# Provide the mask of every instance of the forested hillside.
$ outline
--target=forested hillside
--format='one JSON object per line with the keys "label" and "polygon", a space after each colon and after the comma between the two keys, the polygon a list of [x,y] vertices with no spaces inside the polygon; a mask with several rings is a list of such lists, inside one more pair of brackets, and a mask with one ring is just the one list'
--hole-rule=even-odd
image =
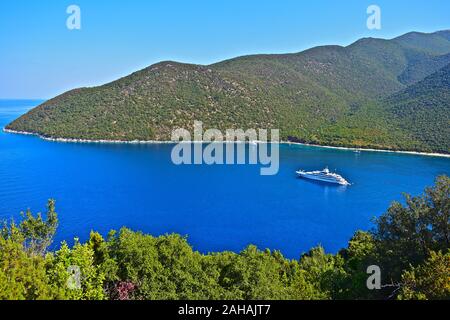
{"label": "forested hillside", "polygon": [[[412,91],[430,75],[436,78],[446,73],[438,71],[450,63],[450,30],[428,34],[413,32],[391,40],[364,38],[346,47],[336,46],[323,46],[292,54],[244,56],[207,66],[185,64],[174,62],[162,62],[100,87],[76,89],[49,100],[7,126],[7,129],[37,133],[49,137],[122,140],[169,140],[173,129],[179,127],[190,129],[194,120],[204,121],[205,126],[224,130],[228,128],[279,128],[283,139],[291,138],[302,142],[347,146],[450,152],[448,145],[440,142],[449,140],[448,131],[436,130],[434,119],[440,120],[439,129],[444,122],[439,119],[448,102],[448,88],[432,89],[438,95],[426,118],[414,113],[423,97],[401,102],[402,92]],[[392,116],[402,113],[395,108],[411,103],[408,117]],[[411,127],[410,122],[417,116],[423,120],[417,128]]]}
{"label": "forested hillside", "polygon": [[440,152],[449,152],[450,148],[450,63],[448,65],[417,83],[388,98],[385,103],[402,128],[411,132],[416,140],[420,141],[424,147],[429,146],[437,146],[433,149]]}

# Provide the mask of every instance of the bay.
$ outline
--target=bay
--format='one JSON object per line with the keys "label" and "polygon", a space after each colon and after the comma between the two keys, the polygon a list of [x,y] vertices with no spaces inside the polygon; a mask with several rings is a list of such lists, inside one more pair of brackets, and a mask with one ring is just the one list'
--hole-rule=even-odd
{"label": "bay", "polygon": [[[72,244],[74,237],[86,240],[91,229],[106,235],[110,229],[126,227],[155,235],[174,232],[187,236],[194,249],[204,252],[229,250],[240,251],[251,243],[263,248],[277,249],[290,258],[298,258],[300,254],[319,244],[328,252],[336,252],[344,246],[357,229],[369,230],[373,225],[372,219],[384,212],[393,200],[402,200],[402,192],[420,194],[426,186],[431,186],[438,174],[450,174],[450,158],[381,152],[362,152],[297,145],[280,145],[280,172],[273,176],[260,176],[258,165],[174,165],[171,160],[172,144],[88,144],[45,141],[37,137],[0,132],[0,219],[20,218],[19,212],[30,208],[33,212],[44,211],[47,199],[56,199],[60,223],[55,243],[65,240]],[[326,167],[336,171],[352,183],[348,188],[298,179],[295,174],[297,169],[314,170]],[[2,127],[42,101],[36,100],[0,100],[0,126]]]}

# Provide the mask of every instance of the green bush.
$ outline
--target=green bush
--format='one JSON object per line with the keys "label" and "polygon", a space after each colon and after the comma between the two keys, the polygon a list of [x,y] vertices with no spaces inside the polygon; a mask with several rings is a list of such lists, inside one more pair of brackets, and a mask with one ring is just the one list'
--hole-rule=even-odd
{"label": "green bush", "polygon": [[[317,247],[302,255],[299,260],[286,259],[279,251],[260,250],[252,244],[239,253],[225,252],[202,254],[192,249],[186,238],[176,234],[169,234],[155,237],[123,228],[119,232],[111,231],[106,240],[99,234],[91,231],[90,239],[85,243],[80,243],[77,239],[71,248],[64,241],[56,251],[48,251],[48,246],[54,234],[58,220],[54,208],[54,201],[50,200],[45,220],[41,215],[34,217],[29,211],[20,224],[5,223],[0,233],[0,299],[81,299],[85,300],[116,299],[288,299],[450,299],[450,252],[449,241],[450,219],[450,178],[444,176],[437,178],[435,187],[427,188],[424,195],[416,197],[406,196],[406,204],[393,203],[387,211],[376,220],[376,227],[370,232],[357,231],[349,242],[348,246],[336,254],[327,254],[322,247]],[[370,290],[366,287],[367,267],[374,264],[380,266],[383,286],[381,290]],[[72,266],[77,268],[79,278],[74,278]]]}

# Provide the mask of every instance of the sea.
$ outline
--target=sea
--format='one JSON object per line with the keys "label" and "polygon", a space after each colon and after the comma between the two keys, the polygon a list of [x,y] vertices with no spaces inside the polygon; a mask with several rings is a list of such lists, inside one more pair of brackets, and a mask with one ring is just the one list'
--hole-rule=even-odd
{"label": "sea", "polygon": [[[233,165],[175,165],[171,159],[172,144],[131,144],[79,143],[47,141],[35,136],[8,133],[0,131],[0,219],[20,221],[22,212],[29,209],[34,213],[45,212],[47,199],[55,199],[60,224],[52,247],[58,247],[62,240],[72,244],[75,238],[85,241],[92,229],[106,236],[110,230],[118,230],[123,227],[157,236],[176,232],[186,237],[194,249],[204,253],[228,250],[238,252],[252,243],[262,249],[280,250],[285,257],[296,259],[313,247],[320,245],[328,252],[334,253],[345,247],[356,230],[371,230],[374,226],[374,219],[384,213],[393,201],[403,202],[403,192],[419,196],[427,186],[432,186],[436,177],[443,174],[450,175],[450,158],[399,153],[345,150],[283,143],[280,147],[279,174],[266,176],[260,174],[261,166],[249,164]],[[0,100],[0,128],[39,104],[41,100]],[[325,167],[337,172],[352,184],[347,187],[305,180],[296,176],[296,170],[320,170]]]}

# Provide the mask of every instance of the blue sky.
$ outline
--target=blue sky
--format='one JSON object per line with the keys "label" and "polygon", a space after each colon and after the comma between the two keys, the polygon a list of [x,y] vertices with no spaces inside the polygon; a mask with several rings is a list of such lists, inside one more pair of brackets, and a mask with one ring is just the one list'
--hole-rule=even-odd
{"label": "blue sky", "polygon": [[[75,87],[100,85],[162,60],[175,60],[185,62],[205,64],[245,54],[297,52],[316,45],[333,44],[347,45],[362,37],[391,38],[410,31],[432,32],[437,30],[450,29],[450,0],[407,0],[347,0],[343,1],[321,0],[308,1],[296,0],[118,0],[38,0],[0,0],[0,98],[49,98]],[[382,13],[382,30],[368,30],[366,26],[366,8],[372,4],[380,6]],[[81,30],[70,30],[66,28],[67,8],[71,3],[81,7]]]}

